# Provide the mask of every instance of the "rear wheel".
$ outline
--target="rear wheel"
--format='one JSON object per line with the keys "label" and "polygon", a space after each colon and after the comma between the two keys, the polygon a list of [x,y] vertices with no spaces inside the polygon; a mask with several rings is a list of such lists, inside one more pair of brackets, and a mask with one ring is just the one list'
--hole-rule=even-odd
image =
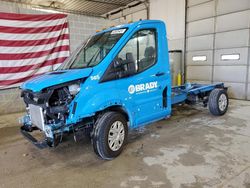
{"label": "rear wheel", "polygon": [[229,102],[227,93],[225,89],[215,89],[213,90],[212,90],[209,96],[209,102],[208,100],[209,109],[210,113],[217,116],[220,116],[225,114],[228,108],[228,106]]}
{"label": "rear wheel", "polygon": [[92,140],[92,142],[95,153],[103,159],[110,160],[116,157],[121,153],[125,143],[126,143],[128,130],[127,123],[127,121],[123,115],[119,113],[115,112],[107,112],[98,118],[94,128],[94,132]]}

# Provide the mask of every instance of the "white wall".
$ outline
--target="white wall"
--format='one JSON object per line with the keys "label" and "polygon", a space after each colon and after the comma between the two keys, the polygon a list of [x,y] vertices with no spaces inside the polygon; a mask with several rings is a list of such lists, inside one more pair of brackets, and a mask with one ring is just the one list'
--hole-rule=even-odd
{"label": "white wall", "polygon": [[185,0],[150,0],[150,19],[159,19],[164,21],[167,27],[167,37],[169,41],[169,50],[184,50],[185,27]]}

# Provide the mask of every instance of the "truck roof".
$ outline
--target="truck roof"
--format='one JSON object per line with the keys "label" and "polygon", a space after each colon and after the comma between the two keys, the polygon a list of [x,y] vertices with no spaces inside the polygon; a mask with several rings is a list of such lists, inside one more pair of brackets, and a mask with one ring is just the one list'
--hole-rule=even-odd
{"label": "truck roof", "polygon": [[118,25],[113,27],[108,28],[96,33],[97,34],[113,30],[124,28],[132,28],[137,26],[140,25],[148,23],[150,24],[161,23],[165,24],[164,23],[164,22],[160,20],[140,20],[138,21],[125,24]]}

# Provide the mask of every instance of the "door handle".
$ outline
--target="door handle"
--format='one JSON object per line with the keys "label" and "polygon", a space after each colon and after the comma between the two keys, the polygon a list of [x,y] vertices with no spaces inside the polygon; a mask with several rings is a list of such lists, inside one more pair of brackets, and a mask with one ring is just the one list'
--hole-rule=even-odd
{"label": "door handle", "polygon": [[162,76],[166,73],[162,72],[159,72],[154,75],[160,77],[158,76]]}

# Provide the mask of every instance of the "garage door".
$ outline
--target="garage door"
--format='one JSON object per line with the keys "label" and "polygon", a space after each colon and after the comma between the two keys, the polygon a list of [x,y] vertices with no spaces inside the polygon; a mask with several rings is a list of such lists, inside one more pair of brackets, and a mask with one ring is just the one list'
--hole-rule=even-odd
{"label": "garage door", "polygon": [[187,11],[186,26],[187,30],[186,35],[186,80],[191,81],[204,83],[219,82],[225,82],[226,86],[229,86],[229,93],[231,98],[244,99],[250,100],[250,72],[249,63],[250,50],[249,45],[250,37],[250,0],[188,0],[187,7]]}

